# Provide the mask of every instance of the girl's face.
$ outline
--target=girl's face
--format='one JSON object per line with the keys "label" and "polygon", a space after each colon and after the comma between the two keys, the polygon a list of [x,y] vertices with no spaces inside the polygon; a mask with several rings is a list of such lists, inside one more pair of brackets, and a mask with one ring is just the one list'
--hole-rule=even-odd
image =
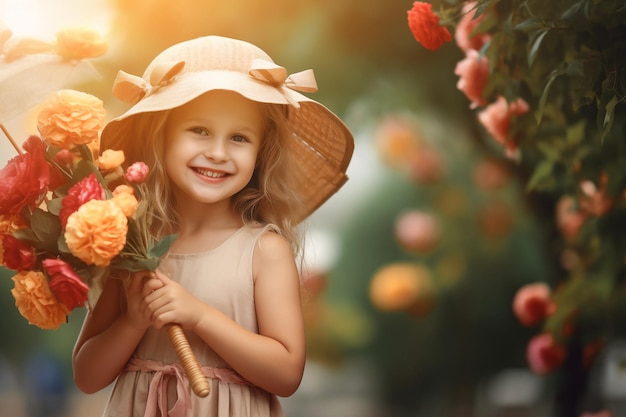
{"label": "girl's face", "polygon": [[164,164],[178,201],[182,205],[193,202],[214,203],[228,200],[247,185],[253,174],[262,139],[264,126],[260,105],[233,92],[227,91],[211,91],[172,111],[165,126],[165,149]]}

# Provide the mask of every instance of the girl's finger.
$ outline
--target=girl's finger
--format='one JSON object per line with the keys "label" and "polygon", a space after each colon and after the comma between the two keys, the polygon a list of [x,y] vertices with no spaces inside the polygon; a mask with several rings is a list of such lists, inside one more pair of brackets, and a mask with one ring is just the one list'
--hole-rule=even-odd
{"label": "girl's finger", "polygon": [[144,297],[149,295],[150,294],[154,291],[163,287],[164,284],[160,281],[154,273],[145,281],[142,292],[144,296]]}

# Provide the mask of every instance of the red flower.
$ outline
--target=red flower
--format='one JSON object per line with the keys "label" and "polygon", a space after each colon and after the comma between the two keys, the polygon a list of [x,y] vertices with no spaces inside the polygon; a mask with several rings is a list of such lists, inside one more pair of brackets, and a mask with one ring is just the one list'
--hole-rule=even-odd
{"label": "red flower", "polygon": [[34,249],[28,244],[20,240],[9,234],[2,235],[3,259],[3,264],[8,268],[17,271],[24,271],[29,269],[35,264],[36,256]]}
{"label": "red flower", "polygon": [[7,164],[0,172],[0,214],[5,215],[19,214],[25,206],[36,205],[43,194],[47,191],[50,184],[50,168],[45,158],[43,147],[38,145],[37,143],[41,144],[41,140],[35,136],[31,136],[26,142],[24,147],[28,151],[9,160]]}
{"label": "red flower", "polygon": [[433,13],[431,4],[423,2],[413,2],[413,8],[407,12],[408,16],[408,25],[415,39],[426,48],[430,50],[437,50],[446,42],[452,41],[452,37],[447,28],[441,26],[439,22],[439,17]]}
{"label": "red flower", "polygon": [[524,286],[520,288],[515,296],[513,304],[513,309],[516,316],[523,325],[528,326],[533,326],[538,324],[543,321],[546,317],[554,313],[556,309],[556,305],[551,299],[551,291],[547,284],[541,283],[535,283]]}
{"label": "red flower", "polygon": [[555,344],[552,334],[548,333],[543,333],[534,337],[529,343],[527,349],[527,359],[532,371],[540,375],[544,375],[554,370],[562,364],[566,355],[565,347]]}
{"label": "red flower", "polygon": [[[32,154],[36,153],[41,154],[45,154],[47,150],[46,145],[41,139],[41,138],[35,135],[32,135],[24,142],[23,147],[25,151]],[[63,185],[66,181],[66,177],[60,172],[56,169],[50,169],[49,174],[50,172],[49,180],[48,189],[53,190]]]}
{"label": "red flower", "polygon": [[45,272],[50,277],[49,286],[52,291],[56,296],[58,300],[71,310],[79,306],[83,307],[87,299],[88,291],[88,287],[79,277],[68,263],[60,259],[46,259],[41,262]]}
{"label": "red flower", "polygon": [[62,199],[62,206],[59,213],[59,217],[63,230],[66,226],[68,217],[73,213],[78,210],[78,208],[88,201],[93,199],[100,200],[104,200],[106,197],[105,191],[95,175],[92,173],[77,183],[68,190],[68,194]]}

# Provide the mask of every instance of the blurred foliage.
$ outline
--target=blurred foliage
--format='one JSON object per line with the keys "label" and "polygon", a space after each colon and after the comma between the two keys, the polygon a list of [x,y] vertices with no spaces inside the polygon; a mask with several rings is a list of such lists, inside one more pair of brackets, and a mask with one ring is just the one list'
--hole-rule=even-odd
{"label": "blurred foliage", "polygon": [[[449,123],[444,116],[417,112],[413,116],[420,122],[426,141],[445,157],[446,167],[442,179],[428,184],[409,178],[399,170],[388,170],[381,185],[371,189],[365,202],[354,208],[354,213],[341,231],[342,254],[332,271],[326,296],[329,303],[360,314],[370,324],[361,343],[343,344],[345,356],[363,355],[374,362],[382,402],[399,412],[416,412],[430,416],[446,415],[455,407],[472,405],[476,394],[489,378],[503,369],[525,367],[525,345],[531,331],[520,326],[512,310],[512,299],[520,285],[549,279],[549,261],[543,246],[544,236],[526,204],[519,181],[511,179],[495,190],[477,186],[477,168],[490,155],[481,148],[467,145],[472,136],[462,124]],[[370,283],[382,266],[398,262],[414,263],[429,269],[436,291],[435,308],[427,314],[411,314],[410,310],[380,311],[371,304]],[[416,252],[402,248],[394,232],[400,213],[414,209],[434,212],[442,228],[441,242],[431,250]],[[489,211],[494,207],[502,208],[501,216]]]}

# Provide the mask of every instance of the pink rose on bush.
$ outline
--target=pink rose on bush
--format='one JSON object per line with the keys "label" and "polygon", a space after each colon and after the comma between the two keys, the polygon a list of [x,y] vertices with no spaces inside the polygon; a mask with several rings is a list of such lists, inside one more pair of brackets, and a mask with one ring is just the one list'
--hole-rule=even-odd
{"label": "pink rose on bush", "polygon": [[457,88],[465,94],[467,98],[471,101],[470,108],[475,108],[487,104],[483,97],[483,92],[488,81],[489,75],[489,62],[485,56],[480,57],[480,54],[475,50],[468,50],[465,59],[458,62],[455,68],[454,73],[460,77],[457,83]]}
{"label": "pink rose on bush", "polygon": [[510,137],[510,122],[513,117],[525,114],[529,111],[529,106],[523,99],[519,98],[509,104],[504,96],[499,96],[497,100],[478,113],[478,119],[492,137],[499,143],[506,147],[508,155],[516,151],[517,146]]}
{"label": "pink rose on bush", "polygon": [[530,367],[533,372],[540,375],[544,375],[549,373],[559,367],[563,362],[566,355],[566,351],[564,347],[556,344],[551,333],[542,333],[532,338],[527,347],[527,359]]}
{"label": "pink rose on bush", "polygon": [[456,28],[454,37],[457,45],[460,49],[466,52],[470,50],[479,50],[490,40],[491,36],[485,33],[473,33],[482,21],[486,15],[482,14],[474,20],[475,11],[472,11],[477,2],[468,2],[463,8],[464,15],[459,21]]}
{"label": "pink rose on bush", "polygon": [[43,269],[49,277],[49,287],[56,296],[58,300],[71,310],[79,306],[83,306],[86,302],[89,288],[79,277],[68,263],[60,259],[47,259],[42,261]]}
{"label": "pink rose on bush", "polygon": [[145,163],[140,161],[141,162],[136,162],[130,165],[125,172],[125,176],[126,180],[132,183],[140,183],[144,181],[147,176],[149,172],[149,167]]}
{"label": "pink rose on bush", "polygon": [[513,310],[516,316],[521,323],[526,326],[533,326],[539,324],[547,317],[556,311],[556,305],[551,298],[551,291],[548,285],[544,283],[534,283],[526,285],[519,289],[514,298],[513,306]]}
{"label": "pink rose on bush", "polygon": [[100,200],[104,200],[106,197],[105,191],[95,175],[92,173],[77,183],[69,189],[68,194],[62,199],[62,206],[59,213],[59,217],[63,229],[66,229],[67,220],[69,216],[85,203],[93,199]]}

